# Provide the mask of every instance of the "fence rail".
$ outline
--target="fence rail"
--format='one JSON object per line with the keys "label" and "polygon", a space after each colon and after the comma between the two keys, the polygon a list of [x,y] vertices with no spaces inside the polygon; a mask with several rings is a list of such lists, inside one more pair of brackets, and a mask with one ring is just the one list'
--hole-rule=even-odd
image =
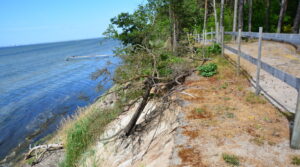
{"label": "fence rail", "polygon": [[[298,90],[300,89],[300,78],[298,78],[280,70],[264,62],[261,62],[261,68],[273,76],[277,78],[286,83],[292,87]],[[258,63],[257,58],[255,58],[242,52],[240,53],[241,57],[255,65]],[[236,54],[238,54],[238,50],[235,49],[226,45],[224,45],[224,48]]]}
{"label": "fence rail", "polygon": [[[267,40],[272,40],[281,42],[285,42],[298,46],[300,45],[300,34],[287,34],[269,33],[262,33],[262,39]],[[259,33],[253,32],[242,32],[242,37],[246,37],[257,38],[259,37]],[[225,32],[225,34],[229,35],[238,36],[238,33],[236,32]]]}

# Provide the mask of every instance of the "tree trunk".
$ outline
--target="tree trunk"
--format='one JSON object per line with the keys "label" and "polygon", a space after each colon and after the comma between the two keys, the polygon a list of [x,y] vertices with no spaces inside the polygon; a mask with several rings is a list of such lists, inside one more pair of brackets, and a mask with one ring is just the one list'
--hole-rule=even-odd
{"label": "tree trunk", "polygon": [[[238,0],[235,0],[234,3],[234,12],[233,27],[233,32],[236,32],[237,16],[237,12]],[[232,36],[232,40],[236,39],[235,38],[235,36]]]}
{"label": "tree trunk", "polygon": [[216,2],[215,1],[217,0],[213,0],[214,15],[215,19],[215,27],[216,39],[218,42],[218,34],[219,36],[218,31],[219,30],[218,23],[217,15],[216,6]]}
{"label": "tree trunk", "polygon": [[125,126],[124,132],[126,136],[127,136],[131,135],[135,127],[137,121],[144,109],[147,104],[150,94],[151,89],[153,85],[153,83],[152,85],[150,79],[148,79],[145,84],[146,86],[146,90],[143,96],[143,97],[142,101],[132,117],[130,121],[126,127]]}
{"label": "tree trunk", "polygon": [[206,31],[206,27],[207,15],[207,0],[205,0],[205,7],[204,20],[204,26],[203,27],[204,31]]}
{"label": "tree trunk", "polygon": [[250,0],[248,1],[249,5],[249,10],[248,25],[248,31],[251,32],[252,26],[252,7],[253,3],[252,5],[252,0]]}
{"label": "tree trunk", "polygon": [[171,41],[172,49],[173,53],[176,53],[177,49],[177,27],[176,23],[177,23],[175,14],[174,9],[173,2],[171,1],[169,5],[169,18],[171,25],[170,27],[171,31]]}
{"label": "tree trunk", "polygon": [[299,0],[298,5],[297,12],[294,20],[293,29],[293,33],[299,33],[299,29],[300,19],[300,0]]}
{"label": "tree trunk", "polygon": [[289,0],[282,0],[281,5],[281,7],[279,17],[277,28],[277,33],[280,33],[281,32],[282,24],[286,11],[287,5],[287,1]]}
{"label": "tree trunk", "polygon": [[224,0],[221,0],[221,7],[220,20],[220,27],[225,26],[223,25],[224,17]]}
{"label": "tree trunk", "polygon": [[270,10],[270,0],[265,0],[266,7],[265,14],[265,32],[269,32],[270,30],[269,22]]}
{"label": "tree trunk", "polygon": [[242,30],[243,32],[243,10],[244,0],[239,0],[239,7],[238,22],[238,28]]}

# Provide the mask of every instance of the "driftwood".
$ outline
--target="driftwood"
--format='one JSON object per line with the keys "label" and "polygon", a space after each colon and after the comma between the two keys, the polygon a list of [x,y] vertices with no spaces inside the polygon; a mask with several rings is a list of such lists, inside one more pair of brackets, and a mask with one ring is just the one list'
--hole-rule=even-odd
{"label": "driftwood", "polygon": [[46,145],[42,145],[36,146],[32,148],[31,147],[29,151],[25,156],[25,160],[29,159],[35,155],[31,155],[35,152],[38,152],[39,150],[39,155],[35,154],[37,155],[35,162],[35,163],[39,163],[44,154],[48,151],[52,151],[56,150],[63,149],[63,145],[61,144],[50,144]]}

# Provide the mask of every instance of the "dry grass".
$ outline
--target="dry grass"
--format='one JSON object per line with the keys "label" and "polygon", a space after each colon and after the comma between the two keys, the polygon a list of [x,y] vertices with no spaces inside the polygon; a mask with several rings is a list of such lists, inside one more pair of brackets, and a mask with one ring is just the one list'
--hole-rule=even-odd
{"label": "dry grass", "polygon": [[180,167],[188,166],[197,167],[205,167],[207,166],[203,164],[201,160],[201,155],[199,151],[194,148],[182,148],[179,152],[178,154],[182,161],[182,164],[178,166]]}
{"label": "dry grass", "polygon": [[[217,148],[224,145],[226,140],[228,142],[235,138],[245,135],[251,138],[247,141],[242,141],[261,147],[267,145],[276,147],[276,145],[289,139],[289,129],[287,119],[272,105],[262,96],[257,96],[253,93],[249,91],[250,84],[245,77],[236,75],[236,70],[223,59],[221,58],[217,58],[213,61],[218,64],[219,72],[218,74],[210,78],[199,77],[201,79],[188,79],[184,86],[191,87],[183,90],[196,97],[189,96],[182,94],[177,94],[180,98],[190,102],[191,104],[184,108],[189,126],[184,128],[184,135],[189,136],[190,140],[189,145],[197,144],[192,148],[201,148],[205,149],[203,141],[214,143]],[[213,159],[211,155],[213,151],[209,151],[209,157],[206,156],[207,159]],[[183,153],[188,152],[198,152],[196,151],[183,149]],[[241,157],[241,164],[244,159],[248,157]],[[221,156],[221,152],[217,153],[215,154]],[[201,156],[205,158],[205,154]],[[217,163],[225,163],[220,161]],[[207,165],[211,165],[210,163],[206,163]],[[249,148],[254,146],[249,146]]]}

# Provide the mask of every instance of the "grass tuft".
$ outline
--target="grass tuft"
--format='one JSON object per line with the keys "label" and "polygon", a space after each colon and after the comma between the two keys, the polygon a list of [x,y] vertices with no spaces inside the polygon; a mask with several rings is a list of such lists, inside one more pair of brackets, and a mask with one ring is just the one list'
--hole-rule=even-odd
{"label": "grass tuft", "polygon": [[239,158],[237,156],[230,154],[223,153],[222,156],[224,161],[228,164],[235,166],[239,166],[240,165]]}
{"label": "grass tuft", "polygon": [[253,92],[249,92],[246,96],[246,101],[252,104],[266,104],[266,100],[264,99],[260,96],[258,96],[254,93]]}
{"label": "grass tuft", "polygon": [[77,163],[80,158],[80,155],[93,143],[94,143],[96,138],[100,136],[103,132],[106,125],[116,118],[121,112],[122,111],[118,105],[116,105],[111,109],[102,110],[98,109],[93,109],[92,112],[87,115],[88,116],[83,117],[75,122],[74,126],[67,130],[66,146],[66,155],[65,159],[61,164],[60,166],[65,167],[69,167],[76,166]]}
{"label": "grass tuft", "polygon": [[299,158],[295,156],[292,158],[292,160],[291,164],[295,165],[300,166],[300,158]]}

